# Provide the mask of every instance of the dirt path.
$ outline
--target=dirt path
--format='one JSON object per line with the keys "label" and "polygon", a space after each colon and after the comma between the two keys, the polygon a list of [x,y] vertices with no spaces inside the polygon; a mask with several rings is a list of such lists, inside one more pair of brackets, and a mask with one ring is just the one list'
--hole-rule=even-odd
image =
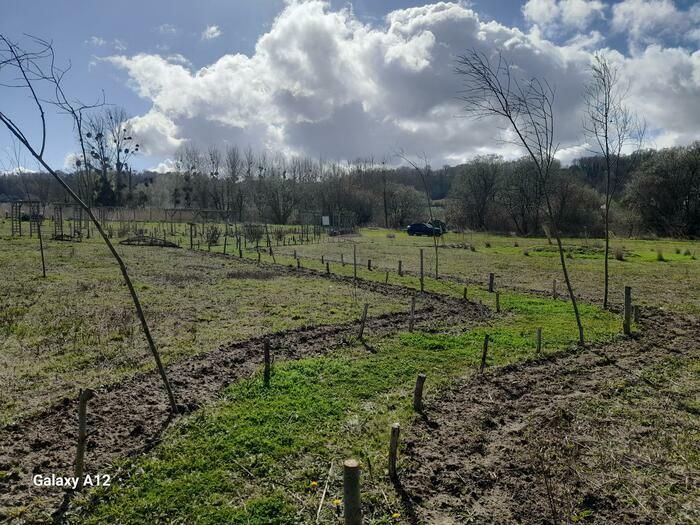
{"label": "dirt path", "polygon": [[[507,367],[485,375],[463,380],[426,405],[425,418],[417,420],[407,433],[400,492],[412,522],[434,524],[571,523],[571,516],[578,516],[583,523],[690,523],[699,518],[700,473],[692,470],[691,460],[683,459],[684,434],[700,436],[700,414],[691,406],[700,388],[688,365],[700,357],[700,319],[655,312],[642,319],[643,332],[636,338]],[[668,380],[668,376],[643,374],[645,367],[662,366],[674,358],[688,374],[684,391],[680,380]],[[628,386],[646,392],[638,399],[630,396]],[[665,449],[667,434],[677,441]]]}
{"label": "dirt path", "polygon": [[[0,521],[8,521],[24,507],[29,508],[29,518],[14,520],[20,523],[36,523],[49,520],[49,516],[62,502],[64,490],[33,486],[32,479],[33,474],[72,476],[77,434],[77,400],[67,400],[36,416],[0,429],[0,473],[9,473],[0,477]],[[358,326],[358,322],[341,325],[307,327],[258,337],[175,363],[168,367],[168,374],[179,402],[191,409],[214,402],[225,387],[236,381],[250,377],[259,369],[262,361],[262,347],[264,339],[270,340],[274,360],[296,359],[327,354],[342,346],[343,341],[358,334]],[[142,452],[157,444],[163,431],[171,422],[166,398],[156,373],[147,373],[117,384],[97,389],[95,398],[90,401],[88,423],[90,431],[87,447],[86,473],[108,473],[113,460]],[[425,293],[418,300],[415,322],[425,329],[445,318],[468,322],[479,320],[488,315],[488,309],[479,305]],[[397,313],[368,318],[365,334],[371,337],[408,329],[409,313]],[[411,296],[410,292],[399,287],[358,280],[357,286],[389,295]]]}

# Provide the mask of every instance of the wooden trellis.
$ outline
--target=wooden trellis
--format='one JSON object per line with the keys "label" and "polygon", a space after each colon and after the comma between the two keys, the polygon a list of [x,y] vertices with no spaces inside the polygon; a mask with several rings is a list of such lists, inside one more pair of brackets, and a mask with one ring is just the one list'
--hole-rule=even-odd
{"label": "wooden trellis", "polygon": [[21,213],[22,203],[20,202],[11,202],[11,231],[12,236],[22,236],[22,227],[21,229],[22,221],[22,211]]}

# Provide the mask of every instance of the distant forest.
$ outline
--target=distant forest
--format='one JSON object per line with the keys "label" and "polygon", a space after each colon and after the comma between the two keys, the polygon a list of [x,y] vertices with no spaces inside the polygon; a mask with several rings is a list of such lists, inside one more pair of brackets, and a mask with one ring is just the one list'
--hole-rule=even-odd
{"label": "distant forest", "polygon": [[[203,150],[190,146],[181,149],[170,173],[134,172],[124,160],[110,161],[99,149],[94,167],[76,166],[74,173],[62,173],[65,179],[91,207],[107,206],[216,209],[228,212],[231,221],[285,224],[297,222],[305,211],[331,215],[340,213],[351,216],[357,224],[396,228],[428,220],[426,189],[430,196],[434,212],[452,228],[516,233],[524,236],[542,234],[545,224],[543,210],[543,188],[538,188],[530,160],[507,161],[495,156],[483,156],[459,166],[431,167],[423,160],[414,167],[390,168],[367,158],[343,165],[306,158],[288,158],[235,147]],[[679,237],[700,237],[700,141],[691,145],[658,150],[643,150],[620,159],[610,212],[612,230],[619,236],[653,235]],[[593,156],[578,159],[567,167],[558,166],[551,183],[561,231],[572,236],[603,236],[606,172],[605,157]],[[0,202],[14,200],[39,200],[43,202],[69,202],[63,190],[47,173],[0,174]]]}

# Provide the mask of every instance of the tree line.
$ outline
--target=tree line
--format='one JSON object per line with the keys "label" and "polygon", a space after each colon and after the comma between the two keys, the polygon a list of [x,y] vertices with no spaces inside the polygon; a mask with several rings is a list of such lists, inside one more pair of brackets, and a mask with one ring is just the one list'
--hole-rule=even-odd
{"label": "tree line", "polygon": [[[116,206],[214,209],[228,212],[232,221],[284,224],[299,221],[304,212],[311,211],[329,215],[346,213],[356,224],[400,228],[413,222],[429,220],[423,184],[413,168],[389,167],[372,159],[363,159],[343,164],[307,158],[287,158],[232,146],[224,150],[212,147],[205,150],[189,145],[179,150],[173,169],[166,173],[115,169],[105,161],[107,154],[101,154],[97,170],[76,170],[62,175],[91,206]],[[439,217],[453,228],[516,233],[523,236],[542,235],[545,223],[543,209],[543,189],[533,175],[534,165],[528,157],[508,162],[495,155],[478,157],[462,165],[428,170],[429,193]],[[656,235],[678,237],[700,236],[700,141],[690,145],[656,150],[650,149],[618,157],[624,168],[610,207],[611,230],[620,236]],[[568,235],[602,237],[604,232],[606,170],[604,156],[590,156],[576,159],[568,168],[556,163],[551,184],[562,231]],[[47,173],[0,174],[0,200],[39,200],[43,202],[62,202],[66,193]]]}

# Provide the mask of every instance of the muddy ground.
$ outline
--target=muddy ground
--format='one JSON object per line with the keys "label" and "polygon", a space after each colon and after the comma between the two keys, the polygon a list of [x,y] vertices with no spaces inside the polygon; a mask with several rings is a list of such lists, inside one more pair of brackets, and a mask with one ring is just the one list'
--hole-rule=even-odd
{"label": "muddy ground", "polygon": [[537,361],[507,367],[458,383],[426,404],[425,414],[408,429],[400,487],[407,515],[413,523],[448,524],[541,524],[545,523],[668,524],[700,522],[700,473],[692,456],[697,454],[700,418],[696,405],[700,391],[690,363],[700,358],[700,320],[647,309],[640,334],[611,344],[573,351]]}
{"label": "muddy ground", "polygon": [[[75,458],[77,434],[77,399],[65,399],[60,403],[33,417],[0,429],[0,472],[9,473],[0,477],[0,520],[15,523],[32,523],[51,522],[51,514],[56,512],[64,501],[65,491],[59,488],[35,487],[31,481],[34,474],[71,476]],[[344,342],[357,336],[358,322],[351,324],[308,327],[266,335],[230,345],[172,364],[167,371],[178,402],[190,410],[215,401],[225,387],[236,381],[251,377],[261,367],[263,340],[270,340],[273,359],[296,359],[327,354],[343,346]],[[95,397],[89,402],[88,425],[90,432],[88,440],[85,473],[109,473],[113,460],[144,452],[157,444],[163,432],[172,422],[162,384],[155,373],[147,373],[117,384],[97,389]],[[446,319],[467,323],[479,320],[489,315],[488,309],[480,305],[424,293],[418,300],[415,321],[424,330]],[[408,312],[371,317],[371,309],[364,335],[375,336],[408,329],[410,316]],[[412,292],[400,287],[358,280],[357,286],[387,295],[406,297],[408,311]],[[316,272],[274,266],[276,272],[303,275]],[[258,271],[270,272],[271,265],[263,265]],[[23,509],[28,509],[21,518],[13,519]],[[339,276],[323,276],[330,279],[349,280]],[[60,519],[60,510],[54,519]]]}

